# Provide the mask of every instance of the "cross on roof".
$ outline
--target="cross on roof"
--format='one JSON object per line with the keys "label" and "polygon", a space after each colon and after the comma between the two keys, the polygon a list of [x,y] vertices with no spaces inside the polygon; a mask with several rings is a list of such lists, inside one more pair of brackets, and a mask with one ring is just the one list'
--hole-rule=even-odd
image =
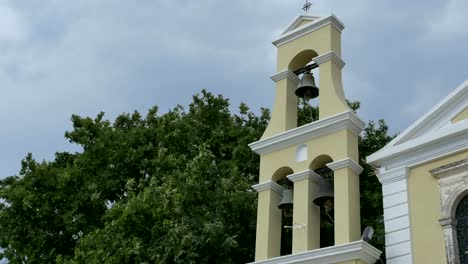
{"label": "cross on roof", "polygon": [[306,12],[308,12],[308,11],[312,5],[313,4],[307,1],[309,0],[306,0],[306,2],[303,7],[302,9]]}

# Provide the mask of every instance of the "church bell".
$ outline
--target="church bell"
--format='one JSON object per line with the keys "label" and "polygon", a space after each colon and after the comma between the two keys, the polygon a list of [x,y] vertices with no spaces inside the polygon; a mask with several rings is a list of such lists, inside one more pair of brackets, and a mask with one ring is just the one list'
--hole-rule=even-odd
{"label": "church bell", "polygon": [[298,86],[295,91],[296,96],[297,96],[306,100],[309,100],[318,97],[319,93],[319,90],[315,83],[315,80],[313,74],[309,71],[303,74],[300,84]]}
{"label": "church bell", "polygon": [[284,189],[282,195],[282,199],[278,206],[278,208],[282,210],[286,217],[288,217],[292,216],[293,202],[293,190],[289,189]]}
{"label": "church bell", "polygon": [[322,179],[319,184],[319,191],[315,196],[313,200],[314,204],[318,206],[323,207],[328,211],[333,210],[334,198],[333,182],[329,179]]}

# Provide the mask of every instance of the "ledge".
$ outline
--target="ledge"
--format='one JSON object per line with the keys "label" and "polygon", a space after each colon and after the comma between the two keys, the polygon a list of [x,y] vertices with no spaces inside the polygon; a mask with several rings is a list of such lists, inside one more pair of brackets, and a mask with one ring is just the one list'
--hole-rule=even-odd
{"label": "ledge", "polygon": [[369,264],[373,264],[380,258],[381,252],[363,240],[340,245],[313,250],[305,252],[259,261],[250,264],[325,264],[323,263],[331,264],[354,260],[361,260]]}
{"label": "ledge", "polygon": [[319,65],[325,62],[330,60],[340,67],[338,68],[342,69],[345,65],[345,62],[334,52],[332,51],[330,51],[326,53],[318,56],[312,59],[312,61],[316,62]]}
{"label": "ledge", "polygon": [[271,181],[267,181],[269,182],[265,182],[257,184],[252,186],[252,188],[258,192],[261,192],[267,190],[272,190],[281,193],[285,189],[275,182]]}
{"label": "ledge", "polygon": [[362,131],[366,124],[352,111],[348,111],[333,116],[310,123],[284,132],[268,138],[251,143],[249,146],[254,152],[260,155],[272,152],[276,150],[285,148],[315,138],[332,133],[339,130],[346,129],[357,135]]}
{"label": "ledge", "polygon": [[337,17],[333,15],[316,20],[313,22],[297,28],[282,35],[277,39],[272,42],[277,47],[278,47],[287,43],[304,35],[317,30],[325,26],[330,25],[334,26],[340,33],[344,29],[344,25]]}
{"label": "ledge", "polygon": [[429,171],[434,177],[438,178],[442,178],[445,176],[450,176],[455,174],[456,173],[466,171],[468,170],[468,159],[464,159],[447,165],[445,165]]}
{"label": "ledge", "polygon": [[285,70],[280,72],[270,77],[273,81],[277,82],[281,80],[286,78],[294,83],[294,84],[299,85],[299,84],[301,81],[299,77],[290,70],[288,69]]}
{"label": "ledge", "polygon": [[288,175],[287,177],[290,181],[295,182],[300,181],[305,179],[309,179],[315,182],[319,182],[322,178],[320,175],[311,170],[306,170],[300,172]]}
{"label": "ledge", "polygon": [[326,164],[327,167],[334,171],[344,168],[348,168],[348,167],[358,174],[359,175],[363,170],[363,168],[357,163],[353,160],[349,158],[345,158],[347,159],[344,159]]}

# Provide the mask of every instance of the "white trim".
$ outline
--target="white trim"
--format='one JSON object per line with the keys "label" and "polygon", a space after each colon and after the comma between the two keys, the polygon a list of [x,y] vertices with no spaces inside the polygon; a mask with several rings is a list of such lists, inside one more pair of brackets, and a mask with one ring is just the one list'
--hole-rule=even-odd
{"label": "white trim", "polygon": [[333,15],[316,20],[311,23],[301,26],[282,35],[277,39],[272,42],[276,47],[278,47],[292,41],[309,33],[317,30],[327,25],[331,25],[341,32],[344,28],[344,24],[335,16]]}
{"label": "white trim", "polygon": [[[411,254],[411,250],[412,250],[410,241],[406,241],[401,243],[389,246],[386,246],[386,255],[389,259],[407,255]],[[404,264],[408,264],[408,261],[407,263]]]}
{"label": "white trim", "polygon": [[350,158],[347,158],[340,160],[326,164],[327,167],[334,171],[344,168],[348,168],[352,169],[355,173],[359,175],[363,170],[363,168],[356,162]]}
{"label": "white trim", "polygon": [[252,188],[258,192],[261,192],[267,190],[272,190],[276,192],[281,193],[283,192],[284,188],[275,182],[271,181],[267,181],[267,182],[260,183],[252,186]]}
{"label": "white trim", "polygon": [[347,129],[358,136],[365,126],[365,124],[353,111],[348,111],[304,125],[284,132],[265,139],[260,140],[249,144],[249,147],[256,153],[260,155],[272,152],[273,151],[285,148],[297,144],[302,143],[308,140],[332,133],[340,130]]}
{"label": "white trim", "polygon": [[452,163],[432,170],[430,172],[433,176],[439,179],[444,177],[451,176],[457,173],[460,173],[464,171],[468,171],[468,159],[464,159],[457,162]]}
{"label": "white trim", "polygon": [[290,70],[288,69],[285,70],[280,72],[279,72],[274,75],[270,77],[273,81],[277,82],[281,80],[286,78],[291,81],[296,85],[300,85],[299,84],[301,81],[299,77]]}
{"label": "white trim", "polygon": [[319,65],[330,60],[339,66],[341,70],[345,66],[345,62],[333,51],[329,51],[324,54],[318,56],[312,59],[312,61],[316,62]]}
{"label": "white trim", "polygon": [[366,242],[361,240],[345,244],[328,247],[290,255],[259,261],[250,264],[322,264],[326,263],[331,264],[354,260],[360,260],[370,264],[374,264],[379,259],[381,252]]}
{"label": "white trim", "polygon": [[395,145],[410,140],[441,126],[446,122],[445,118],[451,119],[458,113],[463,110],[468,106],[468,80],[465,81],[429,111],[404,131],[397,137],[388,144],[391,145]]}
{"label": "white trim", "polygon": [[385,147],[379,151],[367,157],[367,162],[374,166],[385,166],[389,169],[403,165],[407,165],[409,167],[417,166],[432,159],[450,155],[468,149],[468,142],[467,138],[468,132],[468,122],[460,122],[450,126],[450,129],[436,131],[428,135],[391,147]]}
{"label": "white trim", "polygon": [[283,35],[289,31],[293,30],[293,29],[297,28],[298,25],[303,21],[314,21],[318,19],[320,19],[321,18],[316,16],[298,15],[293,21],[281,34],[282,35]]}
{"label": "white trim", "polygon": [[407,264],[413,263],[411,250],[412,246],[411,235],[411,228],[409,214],[409,203],[407,181],[408,173],[408,169],[405,165],[388,171],[383,168],[377,171],[376,175],[382,184],[382,190],[384,210],[385,239],[386,241],[386,256],[389,263],[401,263],[403,258]]}
{"label": "white trim", "polygon": [[420,118],[389,143],[385,147],[373,154],[367,157],[368,162],[375,163],[385,159],[389,156],[399,154],[397,153],[403,149],[397,147],[401,145],[409,145],[403,143],[409,143],[416,140],[423,141],[428,141],[432,138],[437,137],[442,137],[448,134],[454,133],[462,127],[462,129],[468,129],[468,122],[461,122],[462,124],[451,124],[446,127],[442,127],[448,122],[457,114],[468,106],[468,80],[466,80],[446,97],[442,100],[428,112]]}
{"label": "white trim", "polygon": [[[408,170],[406,166],[402,166],[402,167],[397,168],[387,171],[386,172],[385,168],[381,168],[376,174],[376,175],[383,186],[394,182],[398,182],[402,180],[406,180],[407,174],[407,170]],[[405,189],[406,191],[406,186]]]}
{"label": "white trim", "polygon": [[290,181],[295,182],[300,181],[305,179],[309,179],[315,182],[319,182],[322,178],[320,175],[309,169],[310,170],[307,170],[292,174],[288,175],[287,177]]}

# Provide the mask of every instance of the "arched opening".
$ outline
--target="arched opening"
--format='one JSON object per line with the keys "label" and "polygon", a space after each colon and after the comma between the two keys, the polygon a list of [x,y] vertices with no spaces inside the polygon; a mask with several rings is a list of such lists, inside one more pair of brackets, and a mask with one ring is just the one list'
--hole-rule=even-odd
{"label": "arched opening", "polygon": [[325,154],[324,154],[317,156],[311,163],[309,167],[309,168],[314,171],[317,169],[321,168],[326,167],[326,164],[333,162],[333,159],[329,156]]}
{"label": "arched opening", "polygon": [[316,52],[313,50],[304,50],[297,54],[291,61],[288,66],[288,69],[292,71],[298,70],[299,69],[305,66],[310,62],[312,61],[312,59],[318,56],[317,52]]}
{"label": "arched opening", "polygon": [[[281,256],[288,255],[292,254],[292,237],[293,215],[292,213],[293,209],[292,205],[282,209],[281,220],[281,239],[280,254]],[[287,177],[288,175],[293,174],[293,170],[288,167],[281,167],[274,173],[272,177],[272,181],[274,181],[278,184],[284,188],[281,201],[278,205],[287,203],[292,202],[293,197],[293,184]]]}
{"label": "arched opening", "polygon": [[[309,100],[299,98],[298,104],[297,127],[307,124],[319,119],[319,110],[317,106],[312,106]],[[319,55],[313,50],[304,50],[296,55],[291,61],[288,67],[291,71],[295,71],[302,68],[308,64],[311,63],[313,58]],[[310,77],[315,79],[316,87],[319,81],[318,68],[316,68],[311,71],[313,77],[308,76],[310,81]],[[297,76],[303,80],[304,73]],[[310,85],[305,85],[306,87],[310,87]],[[311,82],[305,82],[309,84]]]}
{"label": "arched opening", "polygon": [[271,180],[275,182],[277,182],[281,180],[286,179],[287,176],[291,174],[293,174],[293,170],[289,167],[284,166],[276,170],[272,176]]}
{"label": "arched opening", "polygon": [[466,195],[460,202],[456,209],[455,218],[457,222],[457,236],[459,252],[460,264],[464,264],[468,263],[468,195]]}
{"label": "arched opening", "polygon": [[331,157],[327,155],[320,155],[313,160],[309,168],[321,176],[322,179],[319,184],[319,189],[318,193],[314,197],[314,203],[320,205],[320,248],[332,246],[334,245],[334,211],[333,207],[334,201],[334,191],[333,182],[334,172],[325,165],[333,161]]}

